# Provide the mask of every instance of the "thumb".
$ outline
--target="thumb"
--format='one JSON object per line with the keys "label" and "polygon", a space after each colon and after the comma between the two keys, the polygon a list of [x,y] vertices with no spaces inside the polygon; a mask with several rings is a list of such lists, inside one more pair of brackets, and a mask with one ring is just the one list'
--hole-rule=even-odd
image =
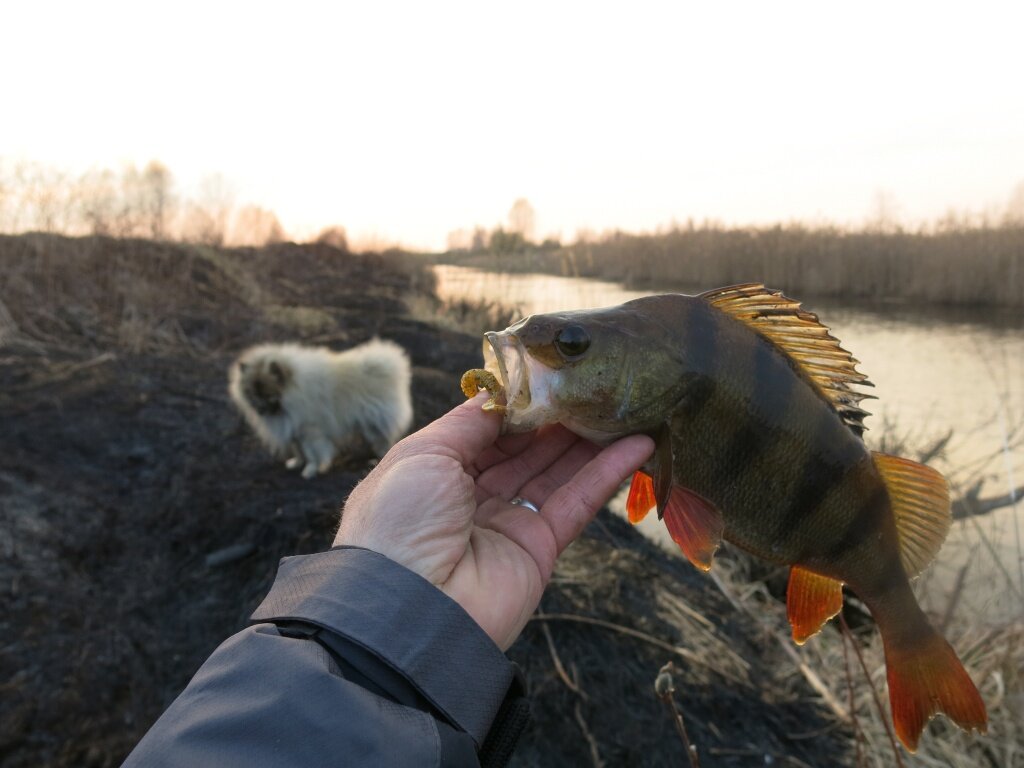
{"label": "thumb", "polygon": [[483,392],[459,405],[414,435],[407,439],[407,448],[419,451],[439,451],[457,457],[464,466],[473,462],[482,451],[494,443],[500,434],[503,418],[500,413],[481,410],[489,398],[488,393]]}

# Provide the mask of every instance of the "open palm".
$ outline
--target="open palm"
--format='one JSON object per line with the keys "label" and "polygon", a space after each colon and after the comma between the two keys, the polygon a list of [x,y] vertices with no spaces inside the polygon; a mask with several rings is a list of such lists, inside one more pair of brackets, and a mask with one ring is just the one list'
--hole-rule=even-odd
{"label": "open palm", "polygon": [[[536,607],[559,554],[577,536],[611,495],[651,454],[654,443],[644,435],[624,438],[602,450],[555,424],[527,434],[498,437],[501,418],[480,409],[487,396],[483,393],[396,445],[354,491],[346,502],[335,544],[360,546],[377,551],[427,579],[460,604],[503,651],[513,643]],[[508,501],[516,496],[530,500],[541,512]]]}

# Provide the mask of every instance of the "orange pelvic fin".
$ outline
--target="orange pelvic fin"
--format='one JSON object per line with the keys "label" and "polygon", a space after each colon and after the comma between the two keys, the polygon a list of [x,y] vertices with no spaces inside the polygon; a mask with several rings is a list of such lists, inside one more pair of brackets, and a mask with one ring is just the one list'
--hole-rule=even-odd
{"label": "orange pelvic fin", "polygon": [[890,496],[900,544],[901,562],[908,576],[913,577],[920,573],[936,556],[950,528],[952,519],[948,486],[944,477],[938,472],[924,465],[895,456],[873,452],[873,462],[881,475]]}
{"label": "orange pelvic fin", "polygon": [[987,715],[985,706],[976,687],[951,647],[937,632],[931,631],[923,641],[906,648],[893,649],[886,646],[886,666],[893,720],[898,737],[911,752],[916,751],[920,736],[928,721],[940,711],[965,730],[987,731]]}
{"label": "orange pelvic fin", "polygon": [[721,513],[712,503],[693,492],[678,486],[674,486],[663,516],[667,528],[672,538],[690,562],[699,569],[706,571],[711,568],[713,557],[720,543],[724,529],[724,523]]}
{"label": "orange pelvic fin", "polygon": [[633,477],[626,503],[626,509],[630,523],[637,524],[657,505],[653,480],[651,476],[638,470]]}
{"label": "orange pelvic fin", "polygon": [[814,573],[799,566],[792,566],[787,589],[787,610],[794,641],[801,645],[818,632],[826,622],[838,613],[842,607],[842,582]]}

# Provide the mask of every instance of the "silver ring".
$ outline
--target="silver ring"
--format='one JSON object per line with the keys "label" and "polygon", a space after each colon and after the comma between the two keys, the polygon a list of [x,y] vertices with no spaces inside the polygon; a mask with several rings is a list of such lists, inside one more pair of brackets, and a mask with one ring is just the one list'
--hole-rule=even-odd
{"label": "silver ring", "polygon": [[521,497],[518,496],[511,499],[509,503],[525,507],[529,509],[535,513],[539,513],[538,507],[531,502]]}

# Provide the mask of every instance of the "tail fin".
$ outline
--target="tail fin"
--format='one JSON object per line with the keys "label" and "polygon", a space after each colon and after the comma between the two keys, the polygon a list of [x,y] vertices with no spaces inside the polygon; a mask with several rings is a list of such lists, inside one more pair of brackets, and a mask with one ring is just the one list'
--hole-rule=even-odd
{"label": "tail fin", "polygon": [[893,647],[884,635],[888,685],[893,719],[897,736],[912,753],[916,750],[921,733],[929,720],[940,711],[965,730],[976,729],[983,733],[987,731],[987,715],[985,706],[977,689],[952,648],[937,631],[928,626],[929,632],[919,634],[916,641],[904,647]]}

